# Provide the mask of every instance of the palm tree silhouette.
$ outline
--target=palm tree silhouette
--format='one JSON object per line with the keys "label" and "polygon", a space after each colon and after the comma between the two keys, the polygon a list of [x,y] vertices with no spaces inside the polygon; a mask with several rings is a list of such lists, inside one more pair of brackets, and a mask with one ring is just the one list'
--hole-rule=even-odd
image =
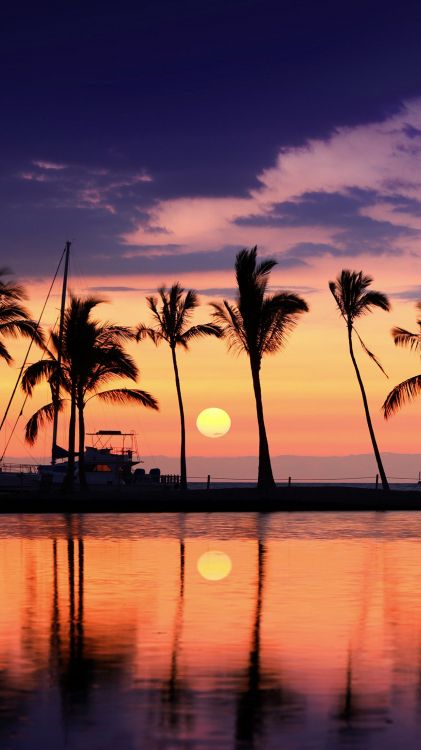
{"label": "palm tree silhouette", "polygon": [[31,319],[29,313],[21,303],[27,298],[24,288],[20,285],[4,280],[4,277],[11,274],[10,270],[6,268],[0,268],[0,357],[10,364],[13,360],[3,340],[4,336],[16,337],[20,335],[34,340],[42,346],[43,340],[43,336],[36,322]]}
{"label": "palm tree silhouette", "polygon": [[238,291],[236,303],[231,305],[226,299],[221,304],[213,303],[214,312],[213,316],[222,329],[223,336],[227,339],[229,348],[240,352],[245,351],[249,358],[255,398],[259,433],[259,454],[258,487],[265,489],[275,486],[264,419],[260,378],[261,361],[265,354],[275,354],[285,343],[287,335],[295,326],[301,313],[308,311],[308,306],[302,298],[289,292],[280,292],[272,295],[266,294],[270,272],[277,263],[273,258],[256,263],[257,247],[239,251],[236,257],[235,268]]}
{"label": "palm tree silhouette", "polygon": [[[421,375],[418,374],[396,385],[387,396],[382,408],[386,419],[393,415],[397,411],[406,403],[412,401],[415,397],[421,393]],[[421,353],[421,317],[416,320],[419,329],[418,333],[413,333],[398,327],[393,328],[391,332],[396,345],[408,348]],[[418,311],[421,312],[421,300],[417,304]]]}
{"label": "palm tree silhouette", "polygon": [[[44,380],[55,382],[59,378],[60,391],[70,399],[69,456],[66,483],[69,488],[73,486],[76,422],[76,411],[78,416],[79,436],[79,478],[81,486],[86,486],[84,459],[85,433],[84,410],[88,402],[96,397],[107,403],[121,404],[134,403],[149,408],[158,409],[158,404],[155,398],[145,391],[132,388],[115,388],[104,390],[99,390],[115,378],[125,377],[135,382],[138,375],[138,369],[132,358],[124,350],[124,343],[134,336],[128,328],[107,323],[102,324],[91,318],[92,310],[103,301],[92,296],[85,299],[71,297],[70,303],[65,313],[62,346],[62,360],[59,375],[58,372],[57,353],[59,344],[57,334],[51,333],[52,350],[47,358],[28,366],[22,380],[22,387],[30,396],[35,385]],[[31,444],[35,443],[40,427],[47,421],[51,421],[54,410],[53,403],[48,403],[33,414],[26,426],[26,440]],[[60,397],[58,401],[59,409],[63,408],[64,398]]]}
{"label": "palm tree silhouette", "polygon": [[217,325],[209,323],[190,326],[191,319],[194,311],[199,305],[197,293],[193,290],[185,291],[177,281],[168,289],[164,286],[158,289],[159,299],[155,296],[146,297],[148,306],[154,318],[154,324],[151,328],[141,323],[137,327],[136,338],[137,342],[148,336],[157,345],[164,341],[170,346],[176,386],[180,417],[181,436],[180,455],[180,483],[181,489],[187,489],[186,446],[185,418],[176,353],[177,345],[188,351],[190,341],[194,339],[205,336],[220,336],[221,332]]}
{"label": "palm tree silhouette", "polygon": [[386,311],[390,311],[390,303],[386,295],[378,291],[368,289],[373,280],[370,276],[366,275],[361,271],[357,272],[343,269],[335,281],[329,281],[329,287],[347,327],[349,351],[361,392],[365,414],[373,449],[382,483],[383,490],[389,490],[389,486],[374,432],[366,394],[363,382],[354,353],[352,334],[356,334],[364,350],[369,356],[385,374],[381,365],[372,352],[368,350],[355,328],[354,321],[358,318],[372,311],[373,307],[378,307]]}

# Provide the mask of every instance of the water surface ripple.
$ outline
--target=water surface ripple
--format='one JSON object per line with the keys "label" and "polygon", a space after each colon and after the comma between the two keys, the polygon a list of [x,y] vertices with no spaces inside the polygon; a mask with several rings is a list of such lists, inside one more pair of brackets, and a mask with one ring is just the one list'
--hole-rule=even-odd
{"label": "water surface ripple", "polygon": [[295,513],[252,514],[6,515],[0,518],[1,609],[0,614],[0,747],[4,750],[30,750],[47,746],[58,750],[185,750],[328,750],[336,748],[394,749],[399,746],[418,747],[421,719],[421,513]]}

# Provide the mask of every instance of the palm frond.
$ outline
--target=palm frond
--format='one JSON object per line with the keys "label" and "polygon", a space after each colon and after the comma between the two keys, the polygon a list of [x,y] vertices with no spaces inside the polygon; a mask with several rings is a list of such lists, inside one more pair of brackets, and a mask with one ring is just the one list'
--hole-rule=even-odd
{"label": "palm frond", "polygon": [[187,343],[191,341],[192,339],[209,336],[213,336],[219,338],[223,335],[222,330],[217,324],[213,323],[208,323],[204,324],[199,324],[191,327],[182,333],[179,338],[179,342]]}
{"label": "palm frond", "polygon": [[160,330],[166,339],[166,328],[165,323],[158,308],[158,298],[155,296],[147,296],[146,299],[148,306],[152,313]]}
{"label": "palm frond", "polygon": [[14,361],[13,360],[13,359],[4,343],[0,340],[0,358],[3,359],[9,364]]}
{"label": "palm frond", "polygon": [[135,330],[135,338],[137,342],[144,340],[146,338],[150,338],[156,346],[164,340],[164,338],[161,332],[153,328],[145,326],[144,324],[138,324]]}
{"label": "palm frond", "polygon": [[409,348],[412,350],[421,350],[421,339],[420,335],[408,331],[398,327],[394,327],[391,332],[395,345]]}
{"label": "palm frond", "polygon": [[[25,440],[31,445],[35,444],[39,431],[46,423],[51,422],[54,416],[54,407],[53,403],[49,403],[37,410],[28,421],[25,427]],[[63,407],[64,401],[60,399],[57,405],[59,411],[61,411]]]}
{"label": "palm frond", "polygon": [[151,328],[139,323],[136,332],[136,340],[138,341],[147,336],[157,344],[164,339],[173,348],[181,344],[185,349],[187,340],[184,335],[191,319],[193,313],[199,303],[197,294],[195,290],[186,290],[176,281],[170,288],[163,286],[158,289],[159,299],[155,296],[147,297],[147,304],[155,320],[155,325]]}
{"label": "palm frond", "polygon": [[374,353],[369,350],[362,339],[357,330],[356,330],[354,326],[353,329],[358,338],[362,348],[364,351],[370,358],[378,367],[386,377],[387,378],[389,377],[388,376],[381,364],[374,354]]}
{"label": "palm frond", "polygon": [[365,274],[361,271],[358,272],[347,269],[343,269],[338,276],[336,280],[329,282],[329,288],[336,302],[338,308],[348,325],[352,325],[353,321],[357,318],[371,311],[373,307],[378,307],[386,311],[390,311],[390,303],[386,295],[378,291],[372,290],[366,291],[373,281],[372,277]]}
{"label": "palm frond", "polygon": [[223,338],[227,340],[228,349],[238,354],[243,351],[249,354],[249,346],[241,314],[237,306],[225,300],[221,303],[210,303],[213,310],[212,316],[216,322],[217,326],[221,329]]}
{"label": "palm frond", "polygon": [[378,291],[371,290],[360,296],[356,306],[357,314],[353,317],[357,317],[371,311],[373,307],[377,307],[387,312],[390,311],[391,307],[390,303],[386,295]]}
{"label": "palm frond", "polygon": [[21,386],[26,394],[31,395],[34,387],[44,380],[50,381],[55,375],[57,378],[57,372],[58,364],[56,360],[44,359],[28,365],[22,377]]}
{"label": "palm frond", "polygon": [[416,375],[396,385],[388,395],[382,407],[385,419],[387,419],[395,413],[405,404],[412,401],[417,396],[421,393],[421,375]]}
{"label": "palm frond", "polygon": [[44,342],[44,337],[42,331],[35,321],[27,319],[1,320],[1,310],[0,313],[0,334],[10,336],[16,338],[20,336],[28,337],[34,339],[35,342],[42,346]]}
{"label": "palm frond", "polygon": [[121,405],[133,403],[155,410],[159,410],[159,406],[158,402],[151,394],[146,391],[138,389],[120,388],[116,388],[94,394],[91,398],[97,397],[101,400],[108,403]]}
{"label": "palm frond", "polygon": [[6,267],[2,267],[0,270],[0,305],[2,300],[20,300],[27,299],[27,295],[25,289],[21,285],[14,283],[10,281],[3,281],[1,277],[12,275],[12,271]]}
{"label": "palm frond", "polygon": [[343,306],[339,288],[337,282],[333,281],[329,281],[329,288],[336,302],[338,308],[340,312],[344,317],[345,314],[344,308]]}
{"label": "palm frond", "polygon": [[3,323],[12,322],[17,319],[30,320],[30,312],[15,299],[9,300],[0,300],[0,322]]}
{"label": "palm frond", "polygon": [[291,333],[297,324],[301,314],[308,311],[308,306],[304,299],[292,293],[287,292],[283,292],[272,296],[268,296],[264,299],[261,310],[259,332],[257,343],[257,350],[261,355],[274,353],[280,349],[285,343],[288,334]]}

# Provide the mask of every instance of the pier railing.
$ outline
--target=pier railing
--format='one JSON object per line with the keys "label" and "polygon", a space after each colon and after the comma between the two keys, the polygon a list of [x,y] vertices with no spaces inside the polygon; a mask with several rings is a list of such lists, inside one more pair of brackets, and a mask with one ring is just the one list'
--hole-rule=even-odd
{"label": "pier railing", "polygon": [[[291,487],[295,485],[311,484],[322,485],[336,485],[341,486],[354,485],[374,485],[376,489],[381,488],[380,476],[376,474],[377,475],[337,477],[297,477],[293,476],[281,477],[275,477],[275,482],[277,486],[284,486]],[[200,476],[188,476],[188,482],[196,484],[205,485],[207,489],[216,484],[220,485],[224,484],[228,485],[233,484],[253,485],[257,484],[257,477],[223,477],[207,475]],[[388,475],[389,482],[399,484],[407,484],[421,487],[421,471],[417,477],[413,476],[409,477],[393,476]]]}

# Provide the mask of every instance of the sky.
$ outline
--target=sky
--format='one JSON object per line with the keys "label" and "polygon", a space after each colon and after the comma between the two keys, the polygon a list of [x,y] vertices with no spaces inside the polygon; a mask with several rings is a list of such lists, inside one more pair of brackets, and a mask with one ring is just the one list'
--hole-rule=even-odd
{"label": "sky", "polygon": [[[197,320],[209,320],[209,302],[236,294],[232,266],[238,249],[258,245],[259,254],[279,261],[271,279],[271,288],[292,290],[306,298],[311,311],[301,319],[285,350],[264,362],[261,379],[272,455],[344,455],[370,452],[370,443],[341,323],[327,285],[343,268],[360,269],[374,277],[373,287],[391,296],[392,313],[377,312],[361,321],[359,332],[380,358],[389,379],[359,353],[381,450],[416,454],[420,401],[385,423],[380,408],[391,386],[418,371],[417,355],[395,349],[390,334],[391,326],[416,327],[415,303],[421,296],[421,88],[420,7],[407,1],[393,7],[381,2],[292,2],[265,0],[230,0],[127,2],[118,3],[20,4],[5,11],[0,30],[2,83],[0,214],[2,237],[1,265],[8,265],[27,287],[30,309],[36,317],[65,241],[72,240],[71,287],[76,294],[94,293],[109,300],[100,310],[103,318],[126,324],[149,321],[144,295],[175,281],[198,290],[202,303]],[[230,356],[220,340],[196,343],[179,361],[186,402],[189,456],[254,456],[257,451],[257,429],[247,360]],[[151,457],[178,453],[178,413],[169,351],[146,342],[132,349],[141,370],[141,385],[160,399],[160,414],[90,407],[88,430],[113,427],[138,431],[142,452]],[[217,441],[202,437],[194,426],[199,410],[213,405],[228,410],[232,419],[231,433]],[[0,365],[0,403],[5,403],[24,347],[11,341],[16,366]],[[10,446],[13,455],[25,455],[21,429]],[[24,410],[27,417],[47,396],[42,390]],[[59,290],[45,322],[55,321]],[[48,452],[48,436],[38,444],[37,455]]]}

